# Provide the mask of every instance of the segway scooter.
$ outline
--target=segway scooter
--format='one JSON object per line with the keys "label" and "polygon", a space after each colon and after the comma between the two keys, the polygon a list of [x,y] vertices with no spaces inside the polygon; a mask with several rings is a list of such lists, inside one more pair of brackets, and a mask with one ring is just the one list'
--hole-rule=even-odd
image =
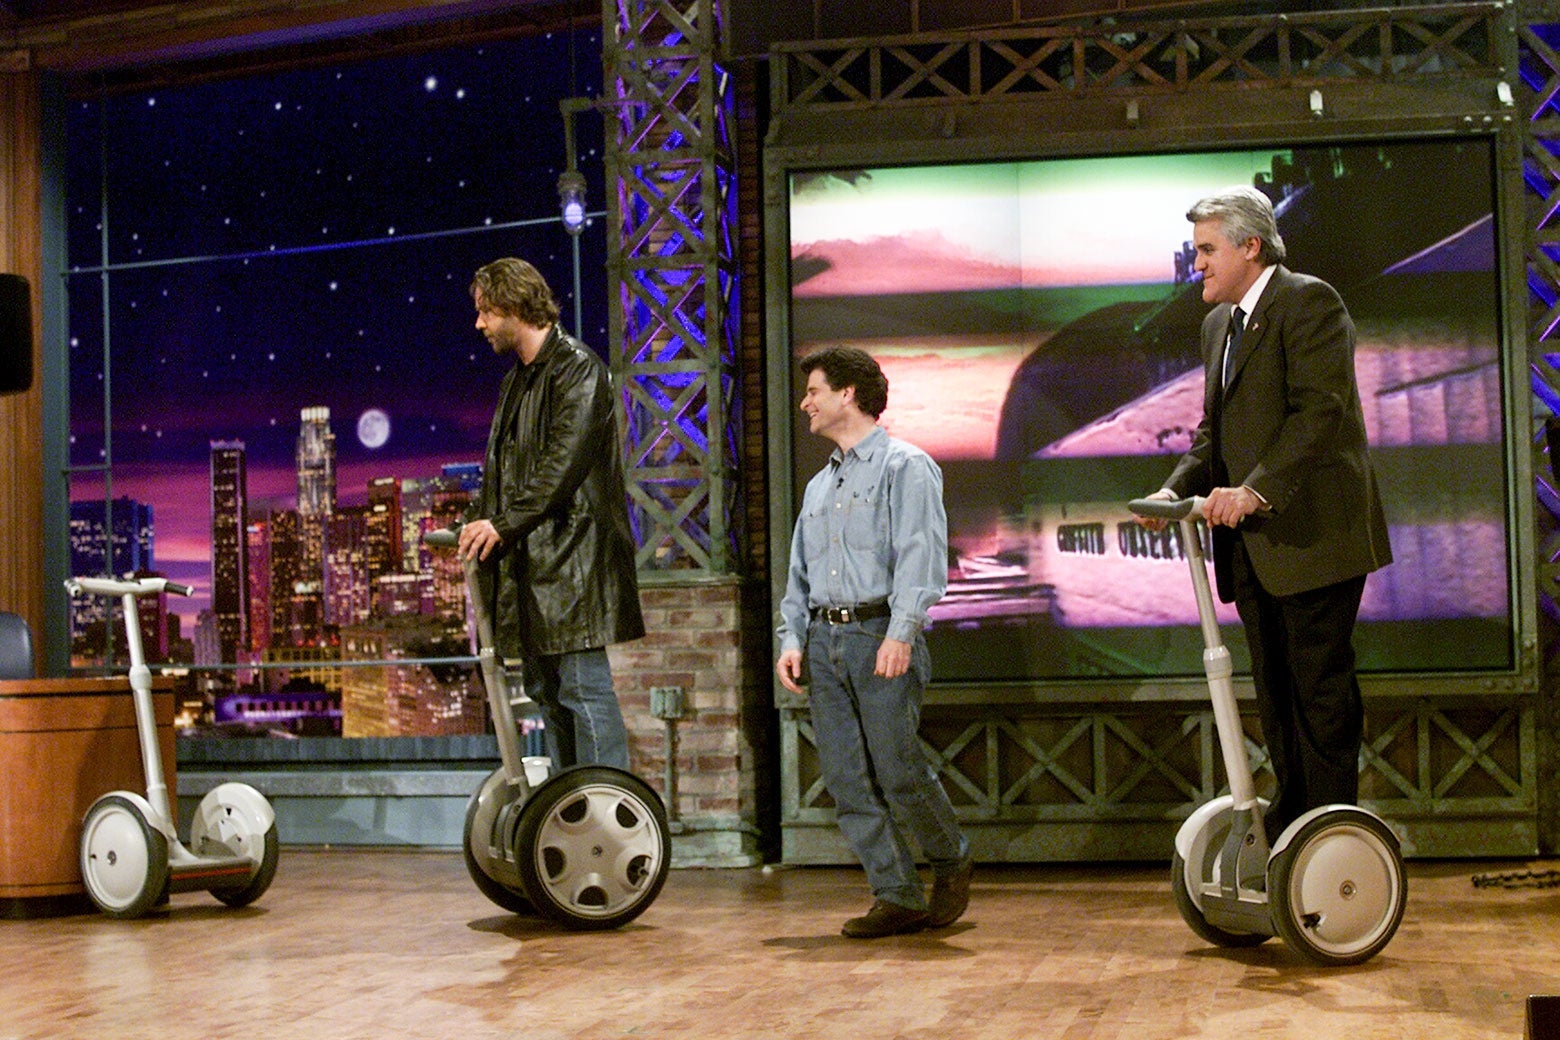
{"label": "segway scooter", "polygon": [[1135,515],[1177,522],[1185,556],[1189,563],[1204,642],[1204,664],[1230,793],[1211,800],[1193,812],[1176,833],[1171,875],[1172,891],[1177,910],[1194,933],[1217,946],[1235,948],[1259,945],[1275,934],[1298,954],[1320,965],[1350,965],[1364,962],[1384,948],[1396,932],[1406,908],[1407,886],[1398,839],[1380,818],[1360,806],[1337,804],[1312,809],[1288,825],[1269,849],[1263,820],[1268,801],[1257,798],[1232,682],[1232,662],[1219,632],[1197,520],[1202,519],[1202,497],[1178,500],[1140,499],[1128,504]]}
{"label": "segway scooter", "polygon": [[121,597],[130,663],[129,673],[147,794],[115,790],[96,799],[83,818],[80,846],[81,875],[90,898],[106,915],[125,919],[143,916],[173,892],[205,890],[230,907],[246,906],[260,897],[271,884],[278,866],[279,846],[274,810],[260,793],[246,784],[229,782],[212,789],[201,801],[192,820],[188,847],[180,842],[173,823],[156,724],[150,671],[144,661],[136,599],[163,591],[188,597],[194,589],[159,577],[117,579],[81,576],[65,581],[67,592]]}
{"label": "segway scooter", "polygon": [[[601,930],[619,927],[641,914],[660,893],[670,866],[670,833],[664,806],[655,791],[632,773],[602,765],[581,765],[554,772],[549,758],[522,755],[514,709],[534,703],[521,692],[513,702],[495,654],[491,618],[478,584],[478,561],[466,560],[462,565],[476,628],[479,669],[488,697],[501,763],[470,797],[465,817],[462,844],[466,867],[478,889],[497,905],[515,914],[537,914],[572,930]],[[431,547],[455,547],[458,533],[445,529],[426,533],[423,541]]]}

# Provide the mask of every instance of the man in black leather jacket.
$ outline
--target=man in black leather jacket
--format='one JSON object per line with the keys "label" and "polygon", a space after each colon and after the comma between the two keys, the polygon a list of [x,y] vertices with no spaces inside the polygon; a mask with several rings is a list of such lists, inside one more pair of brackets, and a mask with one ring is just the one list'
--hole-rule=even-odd
{"label": "man in black leather jacket", "polygon": [[483,560],[484,598],[492,611],[496,653],[508,663],[521,658],[526,691],[542,708],[548,750],[557,768],[592,762],[628,769],[628,740],[604,647],[644,635],[611,380],[606,367],[590,349],[558,327],[559,309],[545,280],[527,261],[504,257],[479,269],[470,288],[477,310],[476,325],[499,355],[513,354],[517,363],[505,378],[491,428],[481,491],[459,535],[459,555]]}

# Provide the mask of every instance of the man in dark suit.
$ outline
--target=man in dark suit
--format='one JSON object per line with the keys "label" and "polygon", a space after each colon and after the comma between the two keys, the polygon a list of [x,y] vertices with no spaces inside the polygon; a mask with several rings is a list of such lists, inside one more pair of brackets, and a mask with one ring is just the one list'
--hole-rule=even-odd
{"label": "man in dark suit", "polygon": [[1367,451],[1366,432],[1354,370],[1355,329],[1340,297],[1327,283],[1282,267],[1285,252],[1268,198],[1253,188],[1239,187],[1200,200],[1188,211],[1204,301],[1216,304],[1202,325],[1202,345],[1206,366],[1205,412],[1189,449],[1155,497],[1205,496],[1220,599],[1235,602],[1248,638],[1259,717],[1279,788],[1266,817],[1269,841],[1309,808],[1357,801],[1363,713],[1351,638],[1367,574],[1391,561],[1386,523]]}

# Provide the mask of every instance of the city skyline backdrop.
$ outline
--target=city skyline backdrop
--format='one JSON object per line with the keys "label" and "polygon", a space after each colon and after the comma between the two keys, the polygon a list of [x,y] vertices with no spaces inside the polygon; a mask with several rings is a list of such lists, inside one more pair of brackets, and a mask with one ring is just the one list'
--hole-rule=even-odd
{"label": "city skyline backdrop", "polygon": [[[212,443],[243,443],[251,516],[297,507],[297,441],[304,410],[326,408],[335,438],[337,499],[342,506],[363,505],[374,479],[431,479],[447,464],[480,462],[506,359],[497,358],[476,330],[468,287],[473,271],[496,256],[519,255],[534,262],[555,289],[568,326],[573,324],[573,245],[557,219],[557,178],[567,165],[559,100],[600,91],[600,36],[590,30],[76,103],[70,108],[68,184],[72,501],[127,497],[152,508],[154,565],[172,579],[197,586],[197,597],[169,602],[189,632],[212,592]],[[587,179],[591,217],[580,239],[580,301],[586,342],[605,352],[605,258],[600,117],[589,111],[576,119],[577,166]]]}

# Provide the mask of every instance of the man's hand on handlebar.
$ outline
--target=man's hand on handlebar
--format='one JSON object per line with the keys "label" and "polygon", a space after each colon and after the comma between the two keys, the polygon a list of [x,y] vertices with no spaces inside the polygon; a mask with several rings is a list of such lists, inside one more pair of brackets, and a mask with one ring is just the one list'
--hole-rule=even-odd
{"label": "man's hand on handlebar", "polygon": [[476,559],[484,562],[494,548],[500,546],[502,541],[496,529],[490,521],[484,519],[469,522],[461,528],[457,545],[457,555],[462,560]]}
{"label": "man's hand on handlebar", "polygon": [[[1170,521],[1162,518],[1135,515],[1134,519],[1137,524],[1151,531],[1160,531],[1167,527]],[[1151,500],[1173,501],[1178,497],[1168,489],[1162,489],[1146,497]]]}
{"label": "man's hand on handlebar", "polygon": [[[1266,503],[1248,486],[1214,488],[1205,498],[1191,500],[1198,514],[1211,526],[1237,527],[1249,516],[1266,511]],[[1163,530],[1170,521],[1164,518],[1135,514],[1134,519],[1142,527],[1155,531]],[[1178,497],[1167,488],[1146,497],[1150,501],[1175,501]]]}
{"label": "man's hand on handlebar", "polygon": [[1215,488],[1207,496],[1203,509],[1203,516],[1210,525],[1236,527],[1247,517],[1263,509],[1263,502],[1250,488],[1240,486]]}

